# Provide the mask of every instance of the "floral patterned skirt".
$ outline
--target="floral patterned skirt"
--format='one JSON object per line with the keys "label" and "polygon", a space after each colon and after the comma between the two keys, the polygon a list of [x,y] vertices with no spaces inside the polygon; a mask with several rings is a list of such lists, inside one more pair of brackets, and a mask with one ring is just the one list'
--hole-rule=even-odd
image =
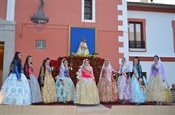
{"label": "floral patterned skirt", "polygon": [[122,75],[123,76],[119,76],[118,81],[118,91],[119,99],[122,100],[130,100],[131,99],[131,95],[130,86],[129,79],[127,83],[127,79]]}
{"label": "floral patterned skirt", "polygon": [[147,96],[147,101],[165,101],[165,88],[161,79],[160,76],[155,76],[157,77],[151,76],[149,79],[148,85]]}
{"label": "floral patterned skirt", "polygon": [[75,90],[74,85],[70,77],[65,77],[62,79],[57,79],[56,82],[57,98],[57,100],[60,102],[64,102],[73,101],[74,99],[74,92]]}
{"label": "floral patterned skirt", "polygon": [[145,102],[146,98],[146,94],[145,93],[140,86],[140,85],[137,79],[136,79],[134,75],[133,75],[130,82],[131,94],[131,102],[140,103],[141,103]]}
{"label": "floral patterned skirt", "polygon": [[29,82],[31,90],[31,99],[32,103],[35,103],[42,102],[42,98],[40,88],[37,80],[35,76],[34,75],[30,75],[30,82]]}
{"label": "floral patterned skirt", "polygon": [[116,82],[112,82],[107,79],[103,77],[99,80],[99,81],[98,85],[97,85],[99,93],[100,101],[103,102],[114,102],[118,100],[117,91],[116,86]]}
{"label": "floral patterned skirt", "polygon": [[30,90],[29,83],[25,75],[23,74],[21,74],[21,81],[18,81],[17,78],[16,74],[12,73],[7,77],[7,78],[4,83],[1,89],[2,95],[3,93],[3,98],[2,102],[3,104],[18,105],[30,105],[31,103],[31,94]]}
{"label": "floral patterned skirt", "polygon": [[47,75],[46,73],[44,81],[44,85],[41,89],[43,102],[46,103],[48,103],[57,102],[56,89],[55,81],[54,80],[52,76],[51,75]]}
{"label": "floral patterned skirt", "polygon": [[82,78],[82,76],[78,82],[77,81],[76,87],[76,91],[74,103],[76,104],[89,105],[95,105],[100,103],[99,98],[98,89],[97,89],[95,81],[91,78]]}

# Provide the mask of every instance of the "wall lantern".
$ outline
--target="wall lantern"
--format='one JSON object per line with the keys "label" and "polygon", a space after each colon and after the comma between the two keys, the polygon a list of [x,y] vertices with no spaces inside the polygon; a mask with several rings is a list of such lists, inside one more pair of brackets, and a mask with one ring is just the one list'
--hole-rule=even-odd
{"label": "wall lantern", "polygon": [[32,14],[34,15],[30,17],[30,19],[33,23],[40,24],[45,24],[49,22],[49,18],[44,15],[43,10],[44,1],[42,0],[40,0],[40,5],[36,14]]}

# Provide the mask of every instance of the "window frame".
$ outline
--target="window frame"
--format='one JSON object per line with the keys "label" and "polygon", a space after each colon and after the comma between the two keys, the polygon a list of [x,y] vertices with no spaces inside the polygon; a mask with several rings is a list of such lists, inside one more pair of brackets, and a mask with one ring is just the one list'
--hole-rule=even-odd
{"label": "window frame", "polygon": [[[128,46],[129,52],[146,52],[146,24],[146,19],[131,18],[128,18],[128,42],[130,42],[130,35],[129,31],[130,33],[129,24],[132,23],[137,24],[141,24],[141,42],[144,42],[144,46],[145,46],[144,48],[130,48],[128,43]],[[136,31],[134,31],[134,41],[137,41],[135,35],[136,37]]]}
{"label": "window frame", "polygon": [[81,21],[84,22],[95,22],[95,8],[96,10],[95,6],[96,0],[92,0],[92,19],[85,19],[85,0],[82,0],[81,4],[82,3],[81,17]]}
{"label": "window frame", "polygon": [[172,20],[172,24],[173,34],[173,40],[174,50],[174,54],[175,52],[175,20]]}

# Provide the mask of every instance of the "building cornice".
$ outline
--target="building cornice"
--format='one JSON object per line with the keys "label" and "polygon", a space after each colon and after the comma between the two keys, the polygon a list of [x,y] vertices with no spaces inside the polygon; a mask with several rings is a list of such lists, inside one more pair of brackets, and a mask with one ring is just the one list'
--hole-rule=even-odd
{"label": "building cornice", "polygon": [[175,13],[175,5],[171,4],[167,4],[153,3],[138,2],[127,2],[127,6],[128,10],[142,11],[155,12],[171,13]]}

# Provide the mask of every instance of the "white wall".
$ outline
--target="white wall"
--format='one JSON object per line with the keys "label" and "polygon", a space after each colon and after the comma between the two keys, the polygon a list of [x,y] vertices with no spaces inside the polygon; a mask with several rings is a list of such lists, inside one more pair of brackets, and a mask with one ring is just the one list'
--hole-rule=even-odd
{"label": "white wall", "polygon": [[175,20],[175,14],[167,13],[146,12],[140,11],[128,11],[128,18],[137,18],[146,19],[146,52],[130,52],[129,55],[132,56],[153,56],[156,54],[160,56],[161,57],[175,57],[173,42],[173,33],[172,24],[172,20]]}
{"label": "white wall", "polygon": [[[146,19],[146,52],[129,52],[129,56],[139,56],[154,57],[152,56],[157,55],[160,57],[175,57],[173,39],[173,35],[172,20],[175,20],[175,14],[171,13],[162,13],[152,12],[134,11],[128,11],[128,18],[133,18]],[[172,83],[175,83],[175,62],[163,62],[165,68],[165,72],[167,79],[168,82],[171,87]],[[150,72],[150,67],[152,63],[153,62],[149,62],[143,61],[141,59],[141,63],[143,72],[147,72],[147,76],[149,76]],[[130,60],[130,67],[132,71],[132,63]]]}
{"label": "white wall", "polygon": [[[127,2],[126,0],[122,0],[122,5],[118,5],[117,7],[119,11],[120,10],[122,11],[122,15],[118,15],[118,19],[120,22],[121,20],[123,25],[119,25],[118,27],[118,31],[122,31],[123,33],[123,35],[118,37],[118,42],[123,42],[123,47],[119,47],[119,53],[123,53],[125,58],[128,60],[129,60],[128,44],[128,29],[127,14]],[[119,60],[119,63],[121,63],[121,57]]]}

